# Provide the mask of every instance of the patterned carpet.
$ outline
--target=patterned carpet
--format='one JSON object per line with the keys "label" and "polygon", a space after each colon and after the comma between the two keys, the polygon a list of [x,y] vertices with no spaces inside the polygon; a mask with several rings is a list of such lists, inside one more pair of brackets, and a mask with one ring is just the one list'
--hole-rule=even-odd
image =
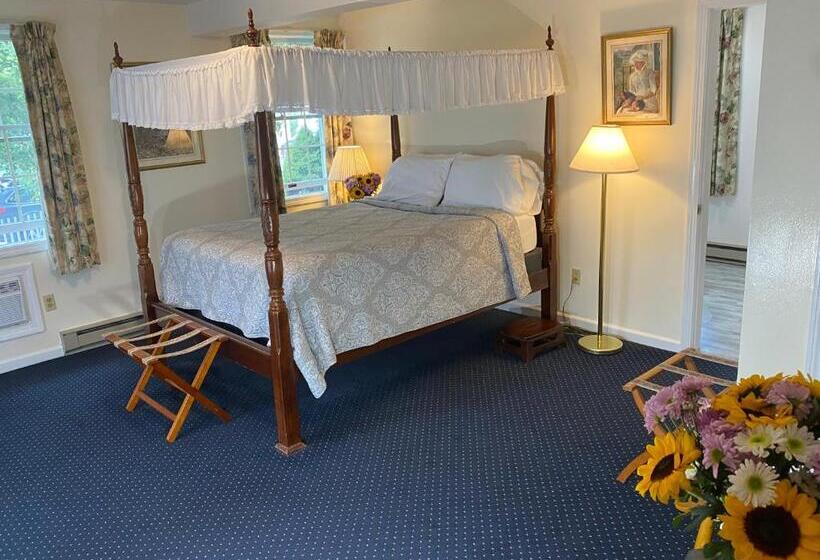
{"label": "patterned carpet", "polygon": [[[645,444],[646,437],[630,397],[619,389],[623,382],[667,357],[666,352],[631,344],[615,357],[592,357],[570,345],[525,364],[492,351],[493,336],[511,315],[496,311],[329,372],[327,395],[316,401],[300,386],[305,452],[288,460],[275,454],[269,383],[227,362],[217,363],[204,390],[235,415],[229,425],[195,409],[176,444],[164,443],[167,421],[143,405],[131,416],[122,408],[137,376],[137,366],[108,346],[0,376],[0,559],[121,559],[384,558],[680,559],[691,544],[693,536],[670,528],[671,510],[640,499],[631,487],[615,483],[616,472]],[[157,381],[148,391],[171,404],[176,398]]]}

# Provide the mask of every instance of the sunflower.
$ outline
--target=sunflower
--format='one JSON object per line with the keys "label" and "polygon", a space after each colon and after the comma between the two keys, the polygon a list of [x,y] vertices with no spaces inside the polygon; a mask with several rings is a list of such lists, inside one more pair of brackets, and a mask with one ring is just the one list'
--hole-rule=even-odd
{"label": "sunflower", "polygon": [[677,431],[654,437],[654,444],[647,445],[646,450],[649,456],[647,463],[638,468],[638,474],[642,479],[635,488],[643,497],[648,492],[653,500],[666,504],[669,500],[678,498],[682,490],[689,490],[690,484],[685,475],[686,470],[701,454],[693,437],[685,431]]}
{"label": "sunflower", "polygon": [[820,554],[820,514],[815,513],[817,505],[813,498],[801,493],[786,480],[781,480],[776,487],[776,497],[773,503],[764,507],[749,507],[733,496],[727,496],[724,503],[727,513],[719,516],[722,526],[719,533],[721,537],[731,542],[737,560],[806,560],[818,558]]}
{"label": "sunflower", "polygon": [[794,417],[785,409],[776,407],[765,399],[765,395],[774,384],[782,380],[782,374],[767,379],[759,375],[754,375],[741,381],[738,385],[729,388],[715,398],[713,405],[713,409],[728,413],[726,420],[734,424],[746,424],[747,426],[768,425],[783,427],[795,421]]}
{"label": "sunflower", "polygon": [[365,193],[364,192],[360,187],[357,186],[355,187],[349,191],[350,197],[355,200],[357,200],[361,199],[365,197]]}

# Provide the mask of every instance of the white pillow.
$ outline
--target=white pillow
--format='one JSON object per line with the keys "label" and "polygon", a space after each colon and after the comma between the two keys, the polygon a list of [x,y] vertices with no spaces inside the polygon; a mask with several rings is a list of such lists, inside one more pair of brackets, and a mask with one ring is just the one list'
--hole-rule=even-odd
{"label": "white pillow", "polygon": [[448,175],[455,156],[451,155],[406,155],[394,161],[388,172],[378,198],[382,200],[405,203],[423,206],[438,206],[443,196]]}
{"label": "white pillow", "polygon": [[446,184],[442,205],[466,207],[488,207],[503,210],[515,216],[539,214],[541,206],[541,195],[543,191],[543,182],[534,163],[528,162],[519,156],[513,155],[480,156],[458,155],[453,163]]}

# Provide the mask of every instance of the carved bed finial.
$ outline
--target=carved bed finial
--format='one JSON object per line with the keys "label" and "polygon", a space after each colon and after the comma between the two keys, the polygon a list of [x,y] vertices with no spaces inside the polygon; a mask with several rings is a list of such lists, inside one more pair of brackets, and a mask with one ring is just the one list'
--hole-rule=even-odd
{"label": "carved bed finial", "polygon": [[122,68],[123,60],[124,59],[120,56],[118,44],[115,40],[113,44],[114,49],[114,53],[113,62],[114,66],[118,68]]}
{"label": "carved bed finial", "polygon": [[253,10],[249,8],[247,13],[248,21],[248,27],[246,33],[247,41],[249,46],[259,46],[258,37],[259,33],[255,26]]}
{"label": "carved bed finial", "polygon": [[553,46],[555,42],[552,37],[551,28],[551,26],[548,26],[547,31],[547,37],[546,44],[548,48],[548,50],[553,50]]}

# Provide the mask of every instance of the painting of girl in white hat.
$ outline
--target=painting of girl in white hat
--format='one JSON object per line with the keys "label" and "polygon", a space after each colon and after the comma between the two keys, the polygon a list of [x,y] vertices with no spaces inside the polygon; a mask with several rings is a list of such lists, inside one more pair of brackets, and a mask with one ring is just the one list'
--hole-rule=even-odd
{"label": "painting of girl in white hat", "polygon": [[623,124],[667,124],[671,123],[670,112],[670,80],[671,28],[660,29],[606,36],[602,38],[604,122]]}

